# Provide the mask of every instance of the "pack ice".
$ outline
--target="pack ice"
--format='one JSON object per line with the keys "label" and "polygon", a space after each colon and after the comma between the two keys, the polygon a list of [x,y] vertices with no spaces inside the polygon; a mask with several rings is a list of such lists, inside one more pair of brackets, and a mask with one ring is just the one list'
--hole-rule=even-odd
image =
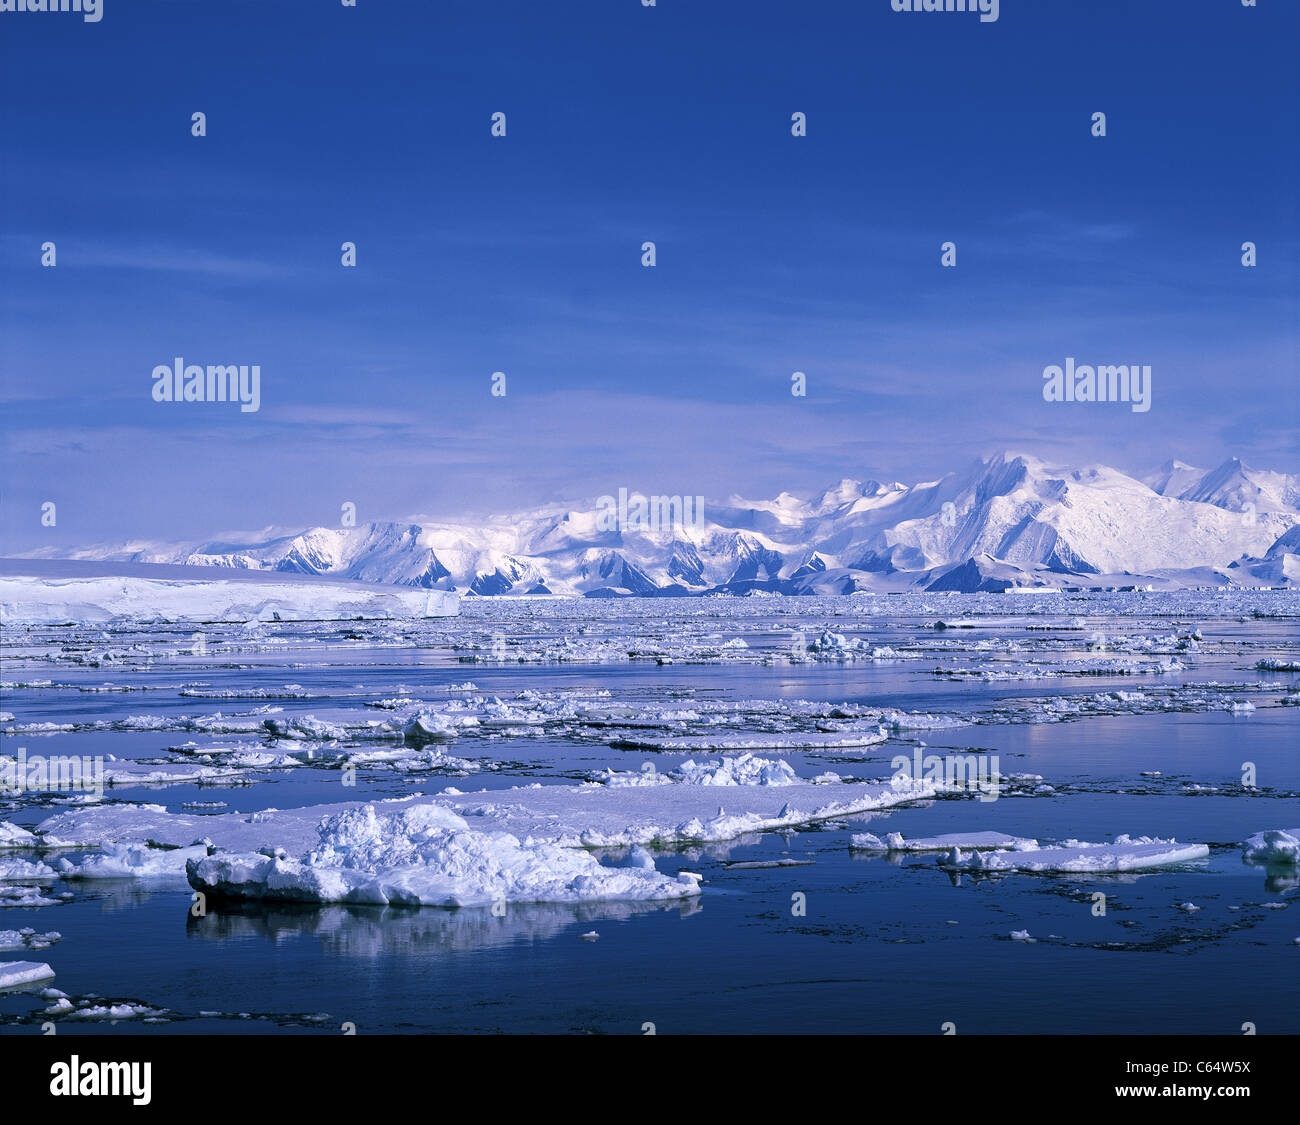
{"label": "pack ice", "polygon": [[330,620],[364,618],[415,618],[457,616],[459,603],[456,593],[299,576],[289,579],[273,575],[245,575],[235,572],[214,580],[211,568],[112,564],[120,573],[84,573],[89,564],[32,560],[28,565],[12,562],[0,576],[0,619],[12,624],[52,624],[106,622],[117,620],[217,622],[272,620]]}
{"label": "pack ice", "polygon": [[[88,858],[63,857],[55,863],[66,878],[134,877],[153,881],[184,876],[193,888],[220,896],[294,901],[456,906],[494,903],[677,899],[699,894],[699,875],[662,875],[643,846],[719,841],[892,806],[938,795],[944,784],[903,778],[876,783],[809,782],[795,778],[787,763],[746,758],[744,762],[723,761],[686,764],[664,783],[552,785],[254,813],[201,816],[170,812],[158,805],[111,805],[69,810],[48,819],[37,828],[44,848],[97,848]],[[604,863],[584,848],[632,848],[618,866]]]}

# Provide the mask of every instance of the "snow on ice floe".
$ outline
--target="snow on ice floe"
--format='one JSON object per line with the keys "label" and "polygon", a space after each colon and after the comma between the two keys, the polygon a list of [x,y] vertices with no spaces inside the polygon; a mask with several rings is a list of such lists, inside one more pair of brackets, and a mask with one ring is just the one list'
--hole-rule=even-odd
{"label": "snow on ice floe", "polygon": [[0,930],[0,953],[26,949],[39,951],[50,947],[62,939],[62,935],[57,932],[40,933],[29,927],[18,930]]}
{"label": "snow on ice floe", "polygon": [[36,846],[37,841],[35,836],[28,830],[5,821],[0,821],[0,850],[9,849],[28,849]]}
{"label": "snow on ice floe", "polygon": [[1204,844],[1181,844],[1174,840],[1121,835],[1111,844],[1098,844],[1067,840],[1055,845],[1019,850],[994,851],[966,850],[956,846],[937,860],[940,865],[954,871],[988,872],[1085,873],[1111,873],[1143,870],[1185,863],[1207,857],[1210,849]]}
{"label": "snow on ice floe", "polygon": [[[594,784],[542,786],[258,813],[203,816],[170,813],[157,805],[105,806],[58,813],[38,827],[46,847],[100,847],[97,856],[59,861],[64,877],[132,877],[158,880],[184,874],[194,888],[237,897],[322,902],[466,905],[496,902],[575,902],[606,899],[674,899],[698,893],[698,876],[660,874],[640,846],[722,841],[937,796],[943,784],[902,779],[881,783],[813,784],[752,784],[756,776],[784,778],[783,767],[760,761],[738,767],[723,763],[704,763],[667,785],[627,786]],[[623,866],[610,867],[582,848],[633,847]],[[731,776],[721,803],[717,778]]]}
{"label": "snow on ice floe", "polygon": [[456,616],[460,599],[454,593],[352,582],[333,582],[299,576],[289,579],[274,575],[222,575],[201,572],[184,577],[153,578],[130,575],[72,577],[41,577],[40,569],[51,564],[33,560],[31,575],[0,575],[0,614],[8,623],[105,623],[118,620],[149,621],[235,622],[266,620],[305,621],[365,618],[416,618]]}
{"label": "snow on ice floe", "polygon": [[10,856],[0,855],[0,882],[19,882],[42,881],[53,877],[53,870],[40,861],[32,861]]}
{"label": "snow on ice floe", "polygon": [[[676,769],[666,774],[649,769],[636,772],[609,770],[599,771],[596,778],[613,787],[643,785],[679,784],[728,787],[749,785],[768,786],[787,786],[807,783],[804,779],[800,779],[791,765],[785,760],[760,758],[750,753],[744,753],[736,756],[703,762],[687,759]],[[838,775],[829,775],[830,780],[839,781]]]}
{"label": "snow on ice floe", "polygon": [[0,961],[0,990],[25,987],[38,982],[53,979],[56,975],[49,965],[44,963],[19,961]]}
{"label": "snow on ice floe", "polygon": [[40,991],[39,996],[49,1005],[40,1012],[41,1017],[63,1021],[108,1022],[137,1019],[150,1023],[166,1022],[169,1014],[166,1009],[158,1008],[132,1001],[112,1001],[102,997],[90,996],[74,999],[57,988],[48,987]]}
{"label": "snow on ice floe", "polygon": [[27,884],[7,884],[0,881],[0,907],[19,907],[30,908],[60,905],[72,895],[66,894],[56,897],[50,897],[44,893],[41,887]]}
{"label": "snow on ice floe", "polygon": [[867,730],[832,733],[749,733],[720,732],[715,735],[656,738],[620,737],[609,744],[615,748],[688,753],[716,750],[744,750],[767,749],[796,750],[858,749],[874,745],[886,740],[888,735],[877,727]]}
{"label": "snow on ice floe", "polygon": [[372,804],[345,810],[322,819],[317,845],[300,860],[281,854],[223,854],[188,860],[187,873],[191,887],[222,897],[296,901],[449,906],[485,905],[497,902],[576,902],[605,899],[677,899],[699,894],[700,876],[686,872],[671,877],[660,873],[644,849],[635,850],[623,866],[606,866],[588,852],[548,843],[524,842],[506,832],[475,831],[463,817],[438,804],[419,804],[397,811],[383,811]]}
{"label": "snow on ice floe", "polygon": [[851,835],[850,847],[856,850],[878,852],[904,851],[913,852],[951,852],[954,848],[965,851],[982,850],[1026,850],[1038,848],[1037,840],[1015,837],[992,830],[905,839],[900,833],[888,833],[882,838],[869,833]]}
{"label": "snow on ice floe", "polygon": [[1252,835],[1242,845],[1243,859],[1249,862],[1268,864],[1300,864],[1300,827],[1284,830],[1269,830]]}
{"label": "snow on ice floe", "polygon": [[184,883],[185,865],[189,860],[205,858],[210,852],[206,844],[196,844],[189,847],[173,848],[150,847],[146,844],[122,843],[105,844],[102,850],[78,860],[64,856],[54,860],[54,869],[62,878],[92,880],[134,879],[153,884]]}
{"label": "snow on ice floe", "polygon": [[1300,660],[1267,658],[1259,660],[1255,666],[1258,670],[1265,671],[1294,672],[1300,672]]}

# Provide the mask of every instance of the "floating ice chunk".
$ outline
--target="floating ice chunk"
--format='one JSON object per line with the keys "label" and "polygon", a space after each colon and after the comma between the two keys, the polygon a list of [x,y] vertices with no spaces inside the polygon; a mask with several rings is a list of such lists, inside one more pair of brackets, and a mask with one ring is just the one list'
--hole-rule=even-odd
{"label": "floating ice chunk", "polygon": [[707,762],[687,759],[672,774],[675,781],[690,785],[734,786],[780,786],[800,784],[801,780],[788,762],[780,759],[764,759],[749,753]]}
{"label": "floating ice chunk", "polygon": [[1278,864],[1300,864],[1300,827],[1286,830],[1270,830],[1252,835],[1242,845],[1242,856],[1245,861],[1257,863]]}
{"label": "floating ice chunk", "polygon": [[1202,908],[1189,901],[1178,904],[1180,909],[1188,913],[1193,913],[1198,911]]}
{"label": "floating ice chunk", "polygon": [[189,860],[206,857],[208,853],[207,845],[198,845],[182,848],[158,848],[134,844],[117,843],[105,845],[103,851],[87,858],[78,863],[66,858],[57,859],[55,866],[62,877],[72,879],[138,879],[152,882],[184,880],[186,876],[186,864]]}
{"label": "floating ice chunk", "polygon": [[889,833],[882,839],[869,833],[855,834],[850,838],[850,846],[858,850],[884,852],[893,851],[923,852],[928,851],[950,851],[955,848],[970,850],[1026,850],[1038,847],[1037,840],[1016,837],[993,831],[981,831],[905,839],[900,833]]}
{"label": "floating ice chunk", "polygon": [[55,974],[48,964],[34,962],[15,961],[11,962],[0,962],[0,989],[6,989],[22,987],[41,981],[53,979]]}
{"label": "floating ice chunk", "polygon": [[31,832],[21,827],[5,821],[0,821],[0,850],[7,849],[29,849],[39,846],[37,839]]}
{"label": "floating ice chunk", "polygon": [[866,647],[864,642],[859,639],[848,640],[845,635],[833,633],[829,630],[824,630],[819,637],[810,642],[807,647],[810,652],[841,651],[857,651]]}
{"label": "floating ice chunk", "polygon": [[367,804],[322,819],[317,847],[299,860],[282,855],[228,854],[192,859],[188,865],[189,882],[194,888],[217,896],[288,901],[454,906],[485,905],[497,902],[566,902],[675,899],[698,895],[700,877],[689,872],[667,877],[651,866],[606,867],[588,852],[547,843],[523,842],[509,833],[476,830],[452,810],[438,804],[419,804],[388,813]]}
{"label": "floating ice chunk", "polygon": [[0,882],[20,882],[47,881],[54,877],[54,871],[41,861],[29,861],[13,857],[0,856]]}
{"label": "floating ice chunk", "polygon": [[[104,767],[102,774],[104,783],[109,786],[120,787],[151,786],[208,781],[235,776],[239,771],[228,767],[197,764],[161,764],[127,760],[118,760]],[[238,759],[236,754],[231,760]]]}
{"label": "floating ice chunk", "polygon": [[420,752],[397,758],[391,764],[393,769],[404,772],[439,771],[466,774],[479,771],[482,767],[481,763],[447,753],[442,747],[435,749],[426,749]]}
{"label": "floating ice chunk", "polygon": [[309,739],[315,741],[331,741],[345,739],[348,733],[343,727],[317,719],[310,715],[278,718],[270,718],[263,720],[263,726],[276,738],[294,740]]}
{"label": "floating ice chunk", "polygon": [[748,733],[722,732],[716,735],[640,739],[624,738],[613,741],[610,746],[622,749],[640,749],[664,752],[683,752],[690,753],[704,751],[774,749],[796,750],[801,749],[849,749],[865,747],[885,741],[888,735],[877,727],[868,730],[827,733]]}
{"label": "floating ice chunk", "polygon": [[582,940],[590,941],[594,941],[598,940],[600,935],[597,931],[590,931],[581,935],[580,936]]}
{"label": "floating ice chunk", "polygon": [[418,745],[431,740],[444,740],[456,736],[456,725],[445,713],[434,711],[421,711],[408,721],[403,731],[405,740],[409,743]]}
{"label": "floating ice chunk", "polygon": [[23,949],[42,950],[50,947],[62,939],[62,935],[58,932],[40,933],[31,928],[25,928],[21,930],[0,930],[0,951],[9,951]]}
{"label": "floating ice chunk", "polygon": [[1208,846],[1200,844],[1180,844],[1176,841],[1147,837],[1132,838],[1121,834],[1113,844],[1096,844],[1070,840],[1054,846],[1017,851],[964,852],[957,846],[938,859],[940,866],[959,871],[1000,871],[1090,873],[1111,873],[1149,869],[1187,862],[1209,856]]}
{"label": "floating ice chunk", "polygon": [[887,710],[881,714],[881,723],[892,730],[937,730],[966,725],[970,721],[956,716],[919,713],[909,713],[896,710]]}
{"label": "floating ice chunk", "polygon": [[1033,938],[1027,930],[1011,931],[1010,940],[1028,943],[1035,943],[1037,939]]}
{"label": "floating ice chunk", "polygon": [[47,897],[37,885],[6,884],[0,883],[0,907],[43,907],[61,904],[62,899]]}
{"label": "floating ice chunk", "polygon": [[143,1018],[147,1022],[161,1022],[158,1017],[166,1016],[166,1010],[132,1002],[108,1003],[98,1003],[99,998],[85,998],[74,1003],[65,996],[57,996],[43,1014],[49,1016],[57,1016],[68,1020],[105,1021],[113,1022],[122,1020]]}
{"label": "floating ice chunk", "polygon": [[[726,841],[746,834],[779,830],[937,796],[950,790],[941,783],[906,778],[880,783],[709,786],[681,784],[619,788],[600,784],[527,786],[514,789],[396,799],[369,806],[347,803],[295,810],[196,816],[147,805],[101,807],[58,813],[39,826],[46,845],[94,847],[118,842],[139,848],[147,841],[187,848],[202,835],[218,850],[186,866],[191,885],[237,896],[322,901],[456,904],[497,900],[567,902],[625,898],[682,898],[693,894],[696,877],[670,878],[644,862],[639,869],[605,866],[580,848]],[[130,874],[119,849],[106,850],[105,865]],[[168,863],[166,852],[149,859]]]}

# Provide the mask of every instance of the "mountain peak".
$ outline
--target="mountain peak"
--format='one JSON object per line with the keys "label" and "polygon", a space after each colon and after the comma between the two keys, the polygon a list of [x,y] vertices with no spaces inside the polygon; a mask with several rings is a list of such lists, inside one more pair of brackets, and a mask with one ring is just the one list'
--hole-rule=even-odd
{"label": "mountain peak", "polygon": [[842,593],[851,588],[911,588],[918,582],[943,580],[936,589],[1038,582],[1031,575],[1175,574],[1273,555],[1284,560],[1294,553],[1300,520],[1300,477],[1250,469],[1234,456],[1207,473],[1174,459],[1144,483],[1100,464],[1077,468],[1008,448],[934,481],[913,485],[845,477],[807,502],[783,491],[776,499],[708,506],[708,525],[700,534],[619,532],[599,530],[592,510],[555,504],[511,516],[467,522],[379,521],[348,528],[318,527],[239,544],[120,544],[74,552],[78,558],[213,566],[244,570],[289,571],[411,586],[452,586],[481,595],[554,594],[600,597],[718,592]]}

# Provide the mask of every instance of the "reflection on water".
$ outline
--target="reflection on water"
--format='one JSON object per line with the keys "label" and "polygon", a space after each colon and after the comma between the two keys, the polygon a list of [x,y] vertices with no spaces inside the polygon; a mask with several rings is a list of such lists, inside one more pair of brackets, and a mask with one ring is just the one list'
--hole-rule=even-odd
{"label": "reflection on water", "polygon": [[325,951],[344,957],[371,959],[381,956],[426,956],[550,939],[570,926],[625,921],[637,915],[673,912],[684,918],[702,910],[699,899],[668,902],[601,902],[578,904],[506,904],[503,915],[493,914],[493,907],[427,908],[412,909],[342,905],[315,906],[259,903],[223,904],[220,910],[197,918],[187,914],[186,932],[188,937],[221,941],[256,938],[278,943],[302,937],[317,938]]}

